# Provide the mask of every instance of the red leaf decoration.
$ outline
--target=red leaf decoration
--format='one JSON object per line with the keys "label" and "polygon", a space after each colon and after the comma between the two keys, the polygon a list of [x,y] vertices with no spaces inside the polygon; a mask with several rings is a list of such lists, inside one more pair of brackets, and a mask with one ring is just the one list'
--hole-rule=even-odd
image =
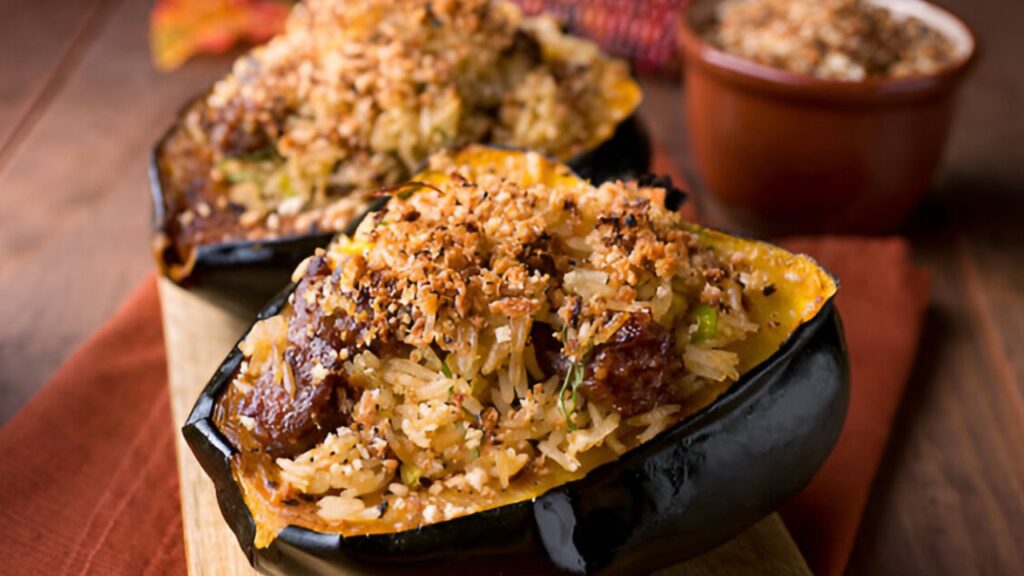
{"label": "red leaf decoration", "polygon": [[240,42],[257,43],[265,41],[282,29],[290,8],[290,3],[268,0],[157,0],[150,15],[150,43],[152,57],[155,65],[162,70],[174,69],[196,54],[207,52],[218,53],[226,51]]}

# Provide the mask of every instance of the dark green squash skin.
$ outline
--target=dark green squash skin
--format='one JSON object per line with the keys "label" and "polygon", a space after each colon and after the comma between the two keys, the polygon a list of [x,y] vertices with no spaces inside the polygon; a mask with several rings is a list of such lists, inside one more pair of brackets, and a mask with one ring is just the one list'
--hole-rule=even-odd
{"label": "dark green squash skin", "polygon": [[[255,526],[229,468],[234,449],[213,424],[213,408],[243,358],[236,346],[208,383],[182,430],[195,456],[215,484],[220,509],[250,561],[262,573],[335,575],[366,574],[564,574],[637,575],[687,559],[731,538],[771,512],[806,485],[833,448],[845,419],[849,393],[849,366],[839,317],[830,299],[813,319],[799,327],[774,355],[747,373],[714,403],[616,461],[598,467],[582,479],[561,486],[535,499],[395,534],[345,537],[288,526],[266,550],[253,547]],[[293,288],[289,285],[258,316],[259,320],[280,312]]]}
{"label": "dark green squash skin", "polygon": [[[235,241],[204,245],[195,248],[195,264],[188,276],[178,283],[201,292],[210,298],[239,307],[238,298],[244,299],[243,309],[255,310],[288,282],[294,267],[317,248],[326,246],[335,234],[331,232],[256,241]],[[634,114],[620,123],[611,137],[595,148],[575,157],[567,163],[577,174],[596,183],[615,178],[632,179],[647,172],[651,161],[651,149],[647,132]],[[165,144],[195,100],[184,107],[176,122],[157,143],[150,156],[149,176],[153,210],[153,228],[158,233],[167,230],[174,215],[168,213],[165,198],[165,180],[160,170],[159,161]],[[157,259],[177,258],[176,254],[158,254]]]}

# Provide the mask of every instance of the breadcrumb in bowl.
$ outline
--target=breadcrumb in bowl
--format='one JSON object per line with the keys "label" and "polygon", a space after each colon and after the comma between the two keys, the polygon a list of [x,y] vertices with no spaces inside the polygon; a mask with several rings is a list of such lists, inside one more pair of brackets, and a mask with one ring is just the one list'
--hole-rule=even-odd
{"label": "breadcrumb in bowl", "polygon": [[886,7],[886,3],[860,0],[729,0],[719,5],[717,23],[705,33],[708,41],[729,53],[763,64],[792,72],[827,79],[858,81],[873,77],[895,78],[931,74],[950,64],[954,57],[954,45],[950,37],[910,13],[895,12]]}
{"label": "breadcrumb in bowl", "polygon": [[[938,166],[952,124],[957,94],[976,55],[975,38],[968,26],[950,12],[922,0],[832,1],[817,3],[792,0],[696,0],[680,18],[679,37],[684,63],[687,128],[700,186],[705,190],[702,218],[714,225],[766,236],[808,233],[886,233],[901,225],[925,193]],[[739,18],[730,26],[732,51],[720,47],[714,38],[719,14],[730,8],[803,6],[816,17],[785,19],[759,27],[753,18]],[[749,22],[749,46],[741,47],[744,27],[740,22]],[[923,36],[907,33],[906,29],[928,29]],[[884,8],[885,17],[864,17],[864,12],[876,15]],[[829,7],[846,7],[835,15]],[[814,40],[824,34],[830,42]]]}

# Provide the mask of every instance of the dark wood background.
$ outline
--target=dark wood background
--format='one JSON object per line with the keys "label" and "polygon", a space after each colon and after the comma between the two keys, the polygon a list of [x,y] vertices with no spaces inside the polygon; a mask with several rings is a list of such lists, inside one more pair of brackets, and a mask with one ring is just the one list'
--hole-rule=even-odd
{"label": "dark wood background", "polygon": [[[1024,3],[1020,0],[942,0],[971,24],[981,40],[982,58],[964,92],[945,164],[928,198],[906,231],[913,241],[916,258],[933,272],[932,297],[919,358],[848,569],[850,574],[1024,574],[1024,164],[1024,46]],[[148,2],[128,0],[0,0],[0,316],[0,423],[7,419],[30,398],[59,364],[153,268],[148,248],[149,207],[146,162],[150,147],[182,103],[226,70],[229,57],[204,57],[169,75],[152,69],[147,49]],[[691,170],[680,103],[682,88],[673,79],[648,80],[642,113],[657,138],[686,172]]]}

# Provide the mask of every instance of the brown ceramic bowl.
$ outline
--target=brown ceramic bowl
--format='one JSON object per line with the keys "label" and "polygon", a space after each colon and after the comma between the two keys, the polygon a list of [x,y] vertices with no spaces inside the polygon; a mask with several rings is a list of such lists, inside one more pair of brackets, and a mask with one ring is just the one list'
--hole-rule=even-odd
{"label": "brown ceramic bowl", "polygon": [[919,0],[878,0],[897,15],[913,15],[945,35],[954,43],[956,55],[951,63],[934,75],[853,82],[821,79],[769,67],[726,53],[706,43],[701,35],[715,22],[719,0],[695,0],[683,14],[680,27],[685,79],[685,103],[690,141],[703,194],[701,205],[702,215],[712,224],[766,235],[824,232],[881,232],[897,227],[921,199],[940,160],[952,118],[955,94],[977,49],[973,33],[959,18],[936,6]]}

